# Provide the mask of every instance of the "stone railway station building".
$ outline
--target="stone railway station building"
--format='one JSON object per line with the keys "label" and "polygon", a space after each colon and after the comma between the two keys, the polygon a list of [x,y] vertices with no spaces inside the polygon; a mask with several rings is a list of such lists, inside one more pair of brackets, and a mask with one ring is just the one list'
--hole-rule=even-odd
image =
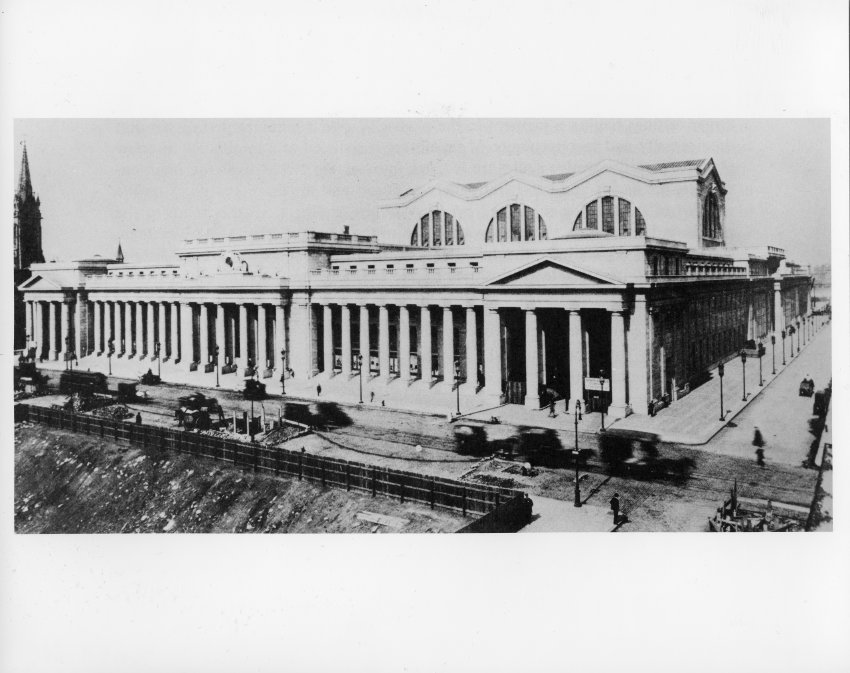
{"label": "stone railway station building", "polygon": [[[580,172],[541,176],[513,173],[489,182],[466,184],[437,181],[379,204],[375,235],[313,231],[225,236],[185,240],[171,263],[136,265],[117,258],[32,264],[32,277],[22,284],[28,344],[47,362],[75,358],[79,367],[105,372],[112,363],[135,363],[140,372],[161,365],[162,378],[215,386],[215,353],[218,348],[222,385],[239,388],[246,373],[270,380],[272,393],[280,390],[281,375],[294,390],[322,385],[326,397],[347,396],[361,384],[393,406],[410,397],[443,410],[454,399],[456,382],[466,409],[485,408],[505,402],[537,408],[553,396],[597,408],[603,404],[613,418],[647,411],[650,400],[668,397],[673,403],[718,362],[736,353],[749,340],[763,340],[793,324],[804,331],[810,316],[810,278],[775,247],[727,248],[726,188],[712,159],[634,166],[607,161]],[[115,352],[108,364],[110,342]]]}

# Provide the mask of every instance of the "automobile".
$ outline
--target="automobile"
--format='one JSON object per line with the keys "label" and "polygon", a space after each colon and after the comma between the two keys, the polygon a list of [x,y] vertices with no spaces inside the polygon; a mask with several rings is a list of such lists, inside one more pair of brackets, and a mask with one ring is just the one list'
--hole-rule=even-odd
{"label": "automobile", "polygon": [[815,389],[813,380],[807,377],[802,380],[799,386],[799,396],[812,397],[814,393]]}
{"label": "automobile", "polygon": [[640,431],[613,428],[599,434],[598,441],[600,458],[608,467],[610,473],[643,478],[650,478],[661,475],[664,470],[664,462],[658,460],[658,446],[659,438],[657,434]]}

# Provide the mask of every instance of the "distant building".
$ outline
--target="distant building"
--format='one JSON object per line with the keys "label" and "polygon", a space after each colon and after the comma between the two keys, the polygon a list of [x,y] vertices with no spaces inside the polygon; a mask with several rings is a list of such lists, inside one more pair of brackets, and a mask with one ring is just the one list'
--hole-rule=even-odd
{"label": "distant building", "polygon": [[380,204],[377,226],[383,237],[321,232],[250,234],[185,240],[174,263],[139,265],[100,259],[34,266],[34,277],[23,284],[38,352],[47,359],[62,358],[66,336],[85,368],[105,370],[109,342],[114,342],[115,357],[149,366],[159,343],[163,376],[210,386],[215,380],[211,363],[217,346],[228,374],[257,365],[259,376],[318,380],[331,400],[336,386],[352,385],[361,363],[369,385],[384,399],[413,390],[420,400],[445,400],[457,379],[465,405],[489,406],[503,401],[537,407],[553,393],[569,401],[605,406],[613,417],[646,412],[650,399],[666,397],[673,402],[703,378],[706,371],[750,342],[776,335],[792,324],[805,327],[809,312],[810,277],[785,260],[784,250],[767,245],[748,249],[727,248],[726,189],[712,158],[637,166],[606,161],[579,172],[542,176],[513,173],[491,181],[463,184],[439,180]]}
{"label": "distant building", "polygon": [[15,317],[14,334],[14,349],[22,349],[28,339],[25,323],[23,296],[17,288],[31,276],[30,267],[32,263],[43,263],[40,199],[33,192],[26,146],[24,146],[18,186],[14,199],[13,249],[14,253],[14,313]]}

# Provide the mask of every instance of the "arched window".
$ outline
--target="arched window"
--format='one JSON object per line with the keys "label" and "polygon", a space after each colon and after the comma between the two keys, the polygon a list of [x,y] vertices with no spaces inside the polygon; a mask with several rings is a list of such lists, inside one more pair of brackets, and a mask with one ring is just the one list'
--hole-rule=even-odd
{"label": "arched window", "polygon": [[513,242],[543,240],[547,240],[547,230],[544,219],[532,208],[523,204],[514,203],[499,210],[496,215],[488,224],[485,234],[485,242]]}
{"label": "arched window", "polygon": [[411,234],[410,245],[414,247],[434,247],[456,245],[464,245],[465,241],[464,233],[459,221],[454,218],[450,213],[439,210],[435,210],[425,215],[414,226]]}
{"label": "arched window", "polygon": [[573,231],[586,230],[600,230],[605,233],[621,236],[643,236],[646,232],[646,223],[640,211],[627,199],[616,196],[603,196],[588,203],[577,215],[574,222]]}
{"label": "arched window", "polygon": [[716,239],[722,238],[719,205],[716,193],[710,192],[706,197],[704,202],[703,217],[703,237],[707,238]]}

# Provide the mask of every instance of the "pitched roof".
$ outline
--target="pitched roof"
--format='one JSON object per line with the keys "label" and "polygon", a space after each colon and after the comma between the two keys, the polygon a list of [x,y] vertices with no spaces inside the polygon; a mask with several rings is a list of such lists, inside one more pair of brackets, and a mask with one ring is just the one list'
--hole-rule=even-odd
{"label": "pitched roof", "polygon": [[700,166],[706,159],[696,159],[694,160],[690,160],[667,162],[652,164],[641,165],[638,167],[653,171],[657,171],[669,169],[686,168],[690,168]]}

